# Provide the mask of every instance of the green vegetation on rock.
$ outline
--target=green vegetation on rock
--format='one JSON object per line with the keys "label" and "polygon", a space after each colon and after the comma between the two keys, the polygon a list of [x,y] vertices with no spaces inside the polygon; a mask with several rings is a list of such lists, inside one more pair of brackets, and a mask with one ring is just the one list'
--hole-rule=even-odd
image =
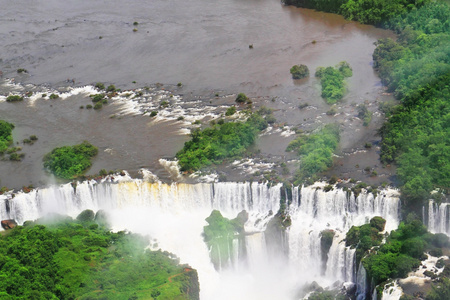
{"label": "green vegetation on rock", "polygon": [[58,177],[66,179],[71,179],[84,173],[91,165],[90,159],[98,154],[98,149],[86,141],[82,142],[84,143],[72,146],[65,146],[56,148],[44,156],[43,160],[45,168]]}
{"label": "green vegetation on rock", "polygon": [[239,258],[234,257],[233,246],[233,240],[238,239],[242,240],[244,237],[244,225],[248,218],[247,212],[243,211],[234,219],[231,220],[224,217],[222,215],[218,210],[213,210],[210,216],[206,218],[208,225],[204,227],[204,239],[210,250],[210,254],[211,260],[215,267],[218,270],[228,265],[230,261],[233,261]]}
{"label": "green vegetation on rock", "polygon": [[344,79],[353,75],[352,70],[350,66],[347,62],[343,61],[338,64],[336,68],[330,67],[318,67],[314,76],[320,78],[322,88],[322,92],[321,96],[325,99],[328,104],[333,104],[340,100],[344,95],[346,89]]}
{"label": "green vegetation on rock", "polygon": [[226,158],[237,157],[244,154],[247,150],[255,141],[259,132],[267,127],[267,123],[266,118],[271,115],[262,116],[260,113],[252,113],[245,122],[238,121],[225,123],[220,121],[208,128],[202,129],[196,129],[191,132],[192,139],[184,144],[184,148],[176,154],[180,167],[181,171],[187,171],[191,172],[214,163],[219,163]]}
{"label": "green vegetation on rock", "polygon": [[14,102],[23,101],[23,97],[19,95],[11,95],[7,97],[6,100],[8,102]]}
{"label": "green vegetation on rock", "polygon": [[310,134],[309,135],[303,134],[294,140],[290,142],[286,150],[287,151],[296,151],[301,157],[301,162],[299,174],[297,174],[297,180],[302,180],[315,174],[324,171],[332,165],[332,156],[339,143],[339,129],[337,125],[332,124],[328,124],[318,131]]}
{"label": "green vegetation on rock", "polygon": [[[167,299],[199,299],[199,292],[197,272],[186,265],[180,265],[171,253],[145,249],[149,242],[143,237],[123,232],[113,233],[90,218],[77,221],[60,216],[54,224],[42,225],[43,220],[36,222],[25,222],[25,226],[19,226],[0,236],[0,294],[2,299]],[[88,214],[93,214],[91,210]]]}
{"label": "green vegetation on rock", "polygon": [[309,76],[309,70],[307,66],[302,64],[300,65],[295,65],[290,69],[290,73],[292,74],[293,79],[301,79],[306,77]]}
{"label": "green vegetation on rock", "polygon": [[235,101],[235,102],[240,103],[244,103],[248,101],[250,99],[243,93],[239,93],[236,98]]}
{"label": "green vegetation on rock", "polygon": [[346,241],[346,246],[356,247],[356,252],[357,262],[361,261],[367,271],[369,276],[373,279],[376,285],[380,284],[390,278],[395,278],[404,277],[412,270],[420,265],[420,260],[425,259],[424,252],[427,251],[438,253],[442,253],[441,247],[449,247],[449,242],[448,237],[442,234],[433,234],[429,233],[421,221],[408,215],[407,221],[401,223],[397,230],[392,231],[387,237],[385,243],[381,244],[383,237],[380,233],[384,228],[385,220],[380,217],[375,217],[370,220],[370,224],[366,224],[361,226],[354,226],[347,232]]}
{"label": "green vegetation on rock", "polygon": [[8,147],[8,146],[12,144],[13,140],[12,135],[12,130],[13,130],[15,126],[11,123],[9,123],[3,120],[0,120],[0,154],[4,153]]}

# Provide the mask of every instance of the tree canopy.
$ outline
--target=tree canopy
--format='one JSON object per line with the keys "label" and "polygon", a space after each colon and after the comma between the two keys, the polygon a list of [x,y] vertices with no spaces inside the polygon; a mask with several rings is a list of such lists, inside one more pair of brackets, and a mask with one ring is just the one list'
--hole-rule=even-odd
{"label": "tree canopy", "polygon": [[72,146],[66,146],[55,148],[49,153],[45,155],[43,159],[44,163],[44,167],[54,174],[56,176],[65,179],[71,179],[84,173],[91,165],[90,159],[98,154],[98,149],[85,140],[83,143]]}

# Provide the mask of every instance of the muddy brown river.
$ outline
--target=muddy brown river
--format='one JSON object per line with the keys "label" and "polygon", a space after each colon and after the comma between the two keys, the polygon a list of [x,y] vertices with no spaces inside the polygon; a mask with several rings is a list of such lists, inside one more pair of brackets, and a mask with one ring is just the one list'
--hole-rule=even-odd
{"label": "muddy brown river", "polygon": [[[383,117],[377,111],[379,102],[389,100],[371,66],[375,40],[393,33],[346,20],[339,16],[310,10],[283,6],[278,0],[164,1],[160,0],[112,1],[59,1],[55,0],[13,1],[0,0],[0,67],[3,77],[0,87],[0,118],[15,124],[14,141],[22,147],[26,157],[20,162],[0,161],[0,186],[47,185],[55,180],[42,169],[42,157],[54,147],[88,141],[98,146],[100,151],[87,174],[93,174],[104,168],[108,170],[125,169],[136,175],[139,168],[146,168],[162,179],[173,180],[169,168],[158,160],[172,158],[188,138],[187,134],[197,119],[205,125],[232,105],[236,94],[242,92],[251,97],[255,107],[266,106],[274,108],[277,125],[258,140],[259,160],[265,163],[287,161],[292,173],[298,165],[293,156],[283,151],[294,136],[291,131],[296,128],[308,131],[326,123],[336,122],[342,125],[341,143],[334,171],[340,176],[360,177],[370,181],[387,181],[392,171],[379,165],[376,145],[380,138],[375,135]],[[314,77],[293,81],[288,70],[295,64],[306,64],[312,74],[318,66],[333,66],[345,60],[353,67],[353,76],[347,80],[348,93],[336,108],[337,114],[331,117],[325,113],[331,109],[320,96],[320,82]],[[113,85],[124,90],[142,89],[144,95],[137,95],[132,91],[110,100],[110,104],[98,111],[79,108],[90,103],[91,85],[97,82]],[[365,128],[357,117],[356,104],[365,103],[374,114],[370,125]],[[20,103],[9,103],[4,100],[10,94],[22,94],[30,90],[34,94]],[[244,180],[248,174],[224,165],[229,180]],[[33,145],[22,144],[22,140],[34,134],[40,139]],[[365,166],[379,171],[376,180],[363,172]],[[41,95],[56,93],[62,96],[53,100]],[[150,110],[160,110],[157,118],[149,118]],[[363,147],[367,141],[375,146],[367,151]],[[17,74],[18,68],[25,68],[29,73]],[[167,101],[170,105],[163,109],[160,101]],[[309,104],[300,110],[300,104]]]}

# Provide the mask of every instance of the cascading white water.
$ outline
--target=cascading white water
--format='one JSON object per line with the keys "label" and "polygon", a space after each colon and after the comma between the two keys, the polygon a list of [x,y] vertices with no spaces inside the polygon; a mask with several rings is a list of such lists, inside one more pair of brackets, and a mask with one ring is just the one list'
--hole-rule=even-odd
{"label": "cascading white water", "polygon": [[[14,195],[0,195],[0,219],[16,219],[19,223],[37,218],[51,212],[75,216],[85,209],[97,210],[102,209],[108,212],[114,230],[126,230],[150,236],[154,246],[177,254],[183,263],[188,263],[199,271],[201,299],[290,299],[303,284],[315,280],[324,286],[336,281],[355,281],[354,250],[346,247],[343,239],[347,230],[353,225],[362,225],[374,216],[381,216],[387,220],[386,226],[388,230],[398,227],[398,194],[392,190],[383,190],[376,198],[371,194],[361,193],[357,198],[339,188],[328,192],[323,191],[324,183],[317,183],[313,186],[300,188],[294,186],[288,210],[293,222],[287,233],[289,255],[268,253],[266,246],[267,240],[263,231],[270,220],[279,209],[281,197],[281,185],[272,186],[256,183],[223,183],[175,184],[151,183],[138,179],[132,179],[127,176],[116,176],[116,179],[109,178],[100,183],[89,181],[78,183],[75,190],[71,184],[37,189],[27,193],[19,192]],[[205,220],[213,209],[218,209],[226,218],[234,218],[242,210],[249,211],[249,219],[245,226],[246,232],[251,233],[245,237],[246,256],[240,253],[239,241],[234,240],[229,250],[231,254],[230,268],[217,272],[210,261],[208,249],[202,238],[203,226],[207,225]],[[321,256],[320,233],[325,229],[332,229],[335,233],[329,253],[324,277],[321,268]]]}
{"label": "cascading white water", "polygon": [[357,289],[356,294],[357,300],[365,300],[369,289],[367,281],[367,274],[365,269],[361,262],[358,268],[356,280]]}
{"label": "cascading white water", "polygon": [[[297,268],[299,276],[306,275],[306,279],[328,285],[336,280],[345,281],[355,281],[354,275],[355,271],[354,260],[355,251],[346,247],[344,243],[345,234],[353,225],[358,226],[367,223],[373,216],[380,216],[386,219],[386,230],[392,230],[397,228],[399,223],[399,193],[394,190],[385,190],[379,193],[375,198],[373,194],[364,191],[357,197],[341,189],[336,189],[326,192],[322,189],[327,183],[316,183],[312,186],[304,187],[300,191],[293,189],[293,198],[289,210],[293,222],[289,230],[289,253],[290,263],[295,264]],[[321,256],[320,237],[321,230],[335,230],[335,236],[328,254],[325,277],[321,276],[320,260]]]}
{"label": "cascading white water", "polygon": [[427,221],[428,230],[433,233],[443,233],[450,236],[450,203],[444,203],[438,204],[431,200],[430,199],[428,207],[428,223]]}
{"label": "cascading white water", "polygon": [[403,291],[401,287],[398,284],[397,279],[390,284],[387,284],[384,289],[382,295],[381,300],[399,300],[401,297],[403,293]]}

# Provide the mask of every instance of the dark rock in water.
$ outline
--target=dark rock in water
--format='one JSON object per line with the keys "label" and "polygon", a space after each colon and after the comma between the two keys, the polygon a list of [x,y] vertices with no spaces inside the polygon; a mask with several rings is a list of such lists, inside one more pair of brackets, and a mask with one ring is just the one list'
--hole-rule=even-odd
{"label": "dark rock in water", "polygon": [[437,276],[434,272],[430,271],[428,271],[428,270],[423,273],[425,276],[432,278],[430,279],[435,279]]}
{"label": "dark rock in water", "polygon": [[96,214],[95,213],[94,221],[98,224],[102,226],[104,226],[108,227],[109,225],[108,217],[107,213],[103,210],[98,210]]}
{"label": "dark rock in water", "polygon": [[78,220],[82,222],[90,222],[94,221],[95,215],[95,213],[91,210],[87,209],[83,211],[75,218]]}
{"label": "dark rock in water", "polygon": [[321,247],[322,270],[323,274],[325,273],[327,261],[328,261],[328,253],[330,248],[331,248],[333,240],[335,234],[334,230],[328,229],[321,231],[320,239]]}
{"label": "dark rock in water", "polygon": [[3,220],[1,221],[1,225],[5,230],[12,229],[17,226],[17,224],[15,220],[11,219],[7,220]]}

